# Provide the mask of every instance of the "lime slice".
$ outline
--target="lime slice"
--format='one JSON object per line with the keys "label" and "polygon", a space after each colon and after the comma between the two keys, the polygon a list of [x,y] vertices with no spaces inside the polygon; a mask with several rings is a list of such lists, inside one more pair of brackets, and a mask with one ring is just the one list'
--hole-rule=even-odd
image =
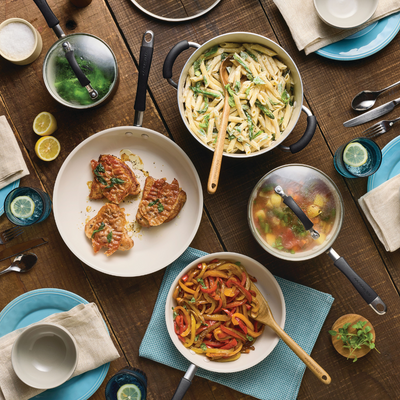
{"label": "lime slice", "polygon": [[348,144],[345,149],[343,155],[343,161],[350,166],[355,167],[359,167],[363,165],[367,162],[368,158],[368,153],[365,147],[359,143],[357,142],[353,142],[349,144]]}
{"label": "lime slice", "polygon": [[33,201],[30,197],[26,196],[20,196],[15,198],[12,202],[10,206],[11,213],[16,217],[25,219],[30,217],[34,213],[35,207],[35,205]]}
{"label": "lime slice", "polygon": [[141,398],[141,392],[137,385],[131,384],[126,384],[122,386],[121,386],[117,393],[117,399],[120,400],[140,400]]}

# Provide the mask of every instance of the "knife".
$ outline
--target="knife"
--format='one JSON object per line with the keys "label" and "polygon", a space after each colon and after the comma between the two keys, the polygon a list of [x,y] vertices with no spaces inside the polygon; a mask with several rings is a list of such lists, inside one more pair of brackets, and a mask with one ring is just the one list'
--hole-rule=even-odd
{"label": "knife", "polygon": [[41,238],[37,238],[39,239],[35,239],[14,245],[7,248],[0,252],[0,261],[2,261],[15,255],[19,254],[23,252],[42,245],[48,243],[45,239]]}
{"label": "knife", "polygon": [[359,125],[368,122],[372,120],[388,113],[394,109],[400,102],[400,98],[399,98],[380,106],[373,110],[367,112],[343,123],[344,127],[351,127]]}

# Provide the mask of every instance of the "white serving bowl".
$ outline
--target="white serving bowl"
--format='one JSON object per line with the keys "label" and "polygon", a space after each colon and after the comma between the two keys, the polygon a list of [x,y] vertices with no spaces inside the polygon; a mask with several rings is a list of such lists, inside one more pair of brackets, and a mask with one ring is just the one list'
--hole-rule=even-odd
{"label": "white serving bowl", "polygon": [[314,0],[315,8],[320,18],[327,24],[336,28],[347,29],[353,28],[361,25],[369,20],[376,10],[378,4],[378,0]]}
{"label": "white serving bowl", "polygon": [[26,328],[15,341],[12,350],[12,364],[15,372],[19,379],[29,386],[39,389],[48,389],[56,387],[67,381],[75,371],[78,359],[77,346],[74,337],[63,327],[55,324],[47,323],[39,323]]}
{"label": "white serving bowl", "polygon": [[225,260],[233,262],[239,262],[244,266],[248,273],[257,279],[256,285],[271,307],[272,313],[279,326],[283,329],[285,324],[286,314],[285,301],[280,287],[273,275],[269,272],[267,268],[252,258],[237,253],[229,252],[221,252],[207,255],[195,260],[181,271],[172,284],[167,297],[165,309],[167,328],[172,341],[180,353],[193,364],[209,371],[224,373],[238,372],[252,367],[265,359],[272,351],[279,342],[279,338],[270,328],[266,328],[262,335],[258,337],[255,343],[255,349],[248,354],[244,354],[237,360],[230,362],[213,362],[203,355],[194,353],[193,351],[185,347],[180,341],[174,330],[173,315],[172,310],[177,304],[172,296],[180,278],[186,274],[191,269],[203,262],[209,262],[215,259]]}

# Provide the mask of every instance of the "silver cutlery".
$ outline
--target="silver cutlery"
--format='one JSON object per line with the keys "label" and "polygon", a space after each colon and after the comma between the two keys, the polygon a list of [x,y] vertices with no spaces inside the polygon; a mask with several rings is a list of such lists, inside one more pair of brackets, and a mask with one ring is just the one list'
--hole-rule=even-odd
{"label": "silver cutlery", "polygon": [[9,272],[14,272],[23,273],[29,271],[35,264],[37,260],[37,256],[33,253],[25,253],[27,254],[22,254],[16,257],[10,266],[4,270],[0,272],[0,276],[1,275],[5,274]]}
{"label": "silver cutlery", "polygon": [[368,122],[372,120],[388,113],[394,109],[400,102],[400,98],[398,98],[378,107],[374,110],[368,111],[362,115],[358,116],[343,123],[344,127],[352,127]]}
{"label": "silver cutlery", "polygon": [[45,239],[41,238],[37,238],[13,245],[9,246],[0,252],[0,261],[2,261],[6,259],[20,254],[37,247],[48,243]]}
{"label": "silver cutlery", "polygon": [[10,241],[23,233],[24,231],[22,228],[18,226],[15,226],[11,228],[4,231],[0,233],[0,244],[4,244]]}
{"label": "silver cutlery", "polygon": [[400,117],[393,120],[384,120],[377,123],[373,125],[364,131],[362,133],[363,136],[370,139],[381,135],[389,131],[396,122],[400,120]]}
{"label": "silver cutlery", "polygon": [[366,90],[359,93],[353,98],[351,105],[354,110],[359,111],[365,111],[373,107],[379,95],[387,90],[396,86],[400,84],[400,81],[399,81],[383,89],[378,91],[374,91]]}

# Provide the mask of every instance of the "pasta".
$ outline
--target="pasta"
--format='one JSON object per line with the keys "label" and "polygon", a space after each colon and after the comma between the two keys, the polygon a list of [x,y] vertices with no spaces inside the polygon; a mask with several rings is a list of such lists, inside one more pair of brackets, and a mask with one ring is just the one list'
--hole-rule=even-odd
{"label": "pasta", "polygon": [[254,349],[254,343],[264,330],[264,326],[253,319],[258,315],[259,304],[255,292],[250,289],[250,280],[256,280],[249,276],[242,264],[216,259],[208,263],[200,263],[179,279],[178,284],[174,291],[173,296],[177,303],[173,310],[174,326],[175,332],[185,347],[189,348],[197,354],[203,354],[211,360],[222,362],[237,360],[242,353],[248,353]]}
{"label": "pasta", "polygon": [[215,149],[224,102],[225,90],[219,76],[219,69],[222,61],[228,56],[233,56],[232,66],[228,68],[229,77],[226,91],[229,98],[230,111],[224,146],[224,151],[228,153],[244,152],[248,154],[270,146],[278,140],[288,125],[293,112],[294,102],[294,84],[290,71],[286,65],[276,58],[276,52],[258,44],[223,43],[213,47],[201,55],[189,69],[182,93],[182,100],[184,104],[184,114],[190,129],[203,143]]}

